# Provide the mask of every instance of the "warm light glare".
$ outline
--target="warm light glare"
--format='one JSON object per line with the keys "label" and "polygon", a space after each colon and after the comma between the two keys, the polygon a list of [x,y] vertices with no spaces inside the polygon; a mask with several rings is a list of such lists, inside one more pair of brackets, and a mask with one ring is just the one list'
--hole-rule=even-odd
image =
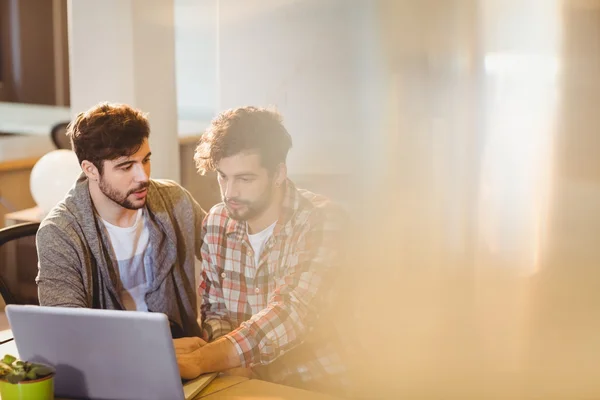
{"label": "warm light glare", "polygon": [[511,77],[515,78],[520,77],[529,81],[538,80],[542,78],[550,80],[555,80],[559,72],[559,62],[556,56],[529,54],[507,53],[487,53],[484,62],[486,74],[502,77]]}

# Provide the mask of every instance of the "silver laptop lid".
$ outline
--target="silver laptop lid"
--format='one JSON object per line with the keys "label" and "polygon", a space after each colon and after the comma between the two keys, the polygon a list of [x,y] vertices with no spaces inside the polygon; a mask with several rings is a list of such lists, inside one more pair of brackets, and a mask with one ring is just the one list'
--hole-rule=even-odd
{"label": "silver laptop lid", "polygon": [[183,388],[177,366],[168,319],[164,314],[129,311],[30,306],[8,305],[6,311],[21,359],[41,362],[53,365],[57,371],[55,378],[55,392],[58,397],[109,399],[184,399]]}

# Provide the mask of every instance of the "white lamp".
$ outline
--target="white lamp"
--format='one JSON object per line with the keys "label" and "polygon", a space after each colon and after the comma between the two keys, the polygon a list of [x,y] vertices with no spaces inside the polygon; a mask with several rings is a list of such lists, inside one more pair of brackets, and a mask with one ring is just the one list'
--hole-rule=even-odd
{"label": "white lamp", "polygon": [[78,160],[74,152],[70,150],[61,149],[52,151],[44,155],[35,165],[32,170],[30,177],[30,188],[32,196],[44,216],[57,204],[62,200],[73,185],[80,174],[81,170]]}

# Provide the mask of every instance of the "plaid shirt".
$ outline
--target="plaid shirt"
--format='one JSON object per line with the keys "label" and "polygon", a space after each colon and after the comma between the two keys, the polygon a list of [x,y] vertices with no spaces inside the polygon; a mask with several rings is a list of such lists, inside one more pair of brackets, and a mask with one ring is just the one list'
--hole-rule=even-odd
{"label": "plaid shirt", "polygon": [[202,282],[199,289],[203,299],[202,309],[203,335],[209,342],[225,335],[236,347],[243,367],[251,367],[264,379],[299,386],[322,382],[334,382],[334,386],[343,385],[345,369],[338,347],[334,344],[336,335],[330,323],[321,322],[321,312],[327,302],[340,261],[338,251],[342,235],[341,226],[343,212],[323,197],[298,189],[288,180],[280,215],[272,235],[266,242],[257,267],[252,247],[248,240],[246,224],[229,218],[222,203],[213,207],[204,220],[202,236],[204,240],[202,251]]}

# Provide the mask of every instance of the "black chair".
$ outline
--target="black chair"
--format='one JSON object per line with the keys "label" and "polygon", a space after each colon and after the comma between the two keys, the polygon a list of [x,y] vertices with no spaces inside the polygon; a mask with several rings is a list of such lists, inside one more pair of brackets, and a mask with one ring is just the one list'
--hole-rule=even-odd
{"label": "black chair", "polygon": [[40,223],[36,222],[31,222],[11,226],[0,229],[0,294],[3,298],[6,304],[30,304],[39,305],[35,280],[37,275],[38,267],[37,251],[35,245],[35,236],[39,227]]}
{"label": "black chair", "polygon": [[69,122],[62,122],[53,126],[51,130],[51,138],[54,144],[57,149],[66,149],[70,150],[72,149],[70,140],[68,136],[66,135]]}

